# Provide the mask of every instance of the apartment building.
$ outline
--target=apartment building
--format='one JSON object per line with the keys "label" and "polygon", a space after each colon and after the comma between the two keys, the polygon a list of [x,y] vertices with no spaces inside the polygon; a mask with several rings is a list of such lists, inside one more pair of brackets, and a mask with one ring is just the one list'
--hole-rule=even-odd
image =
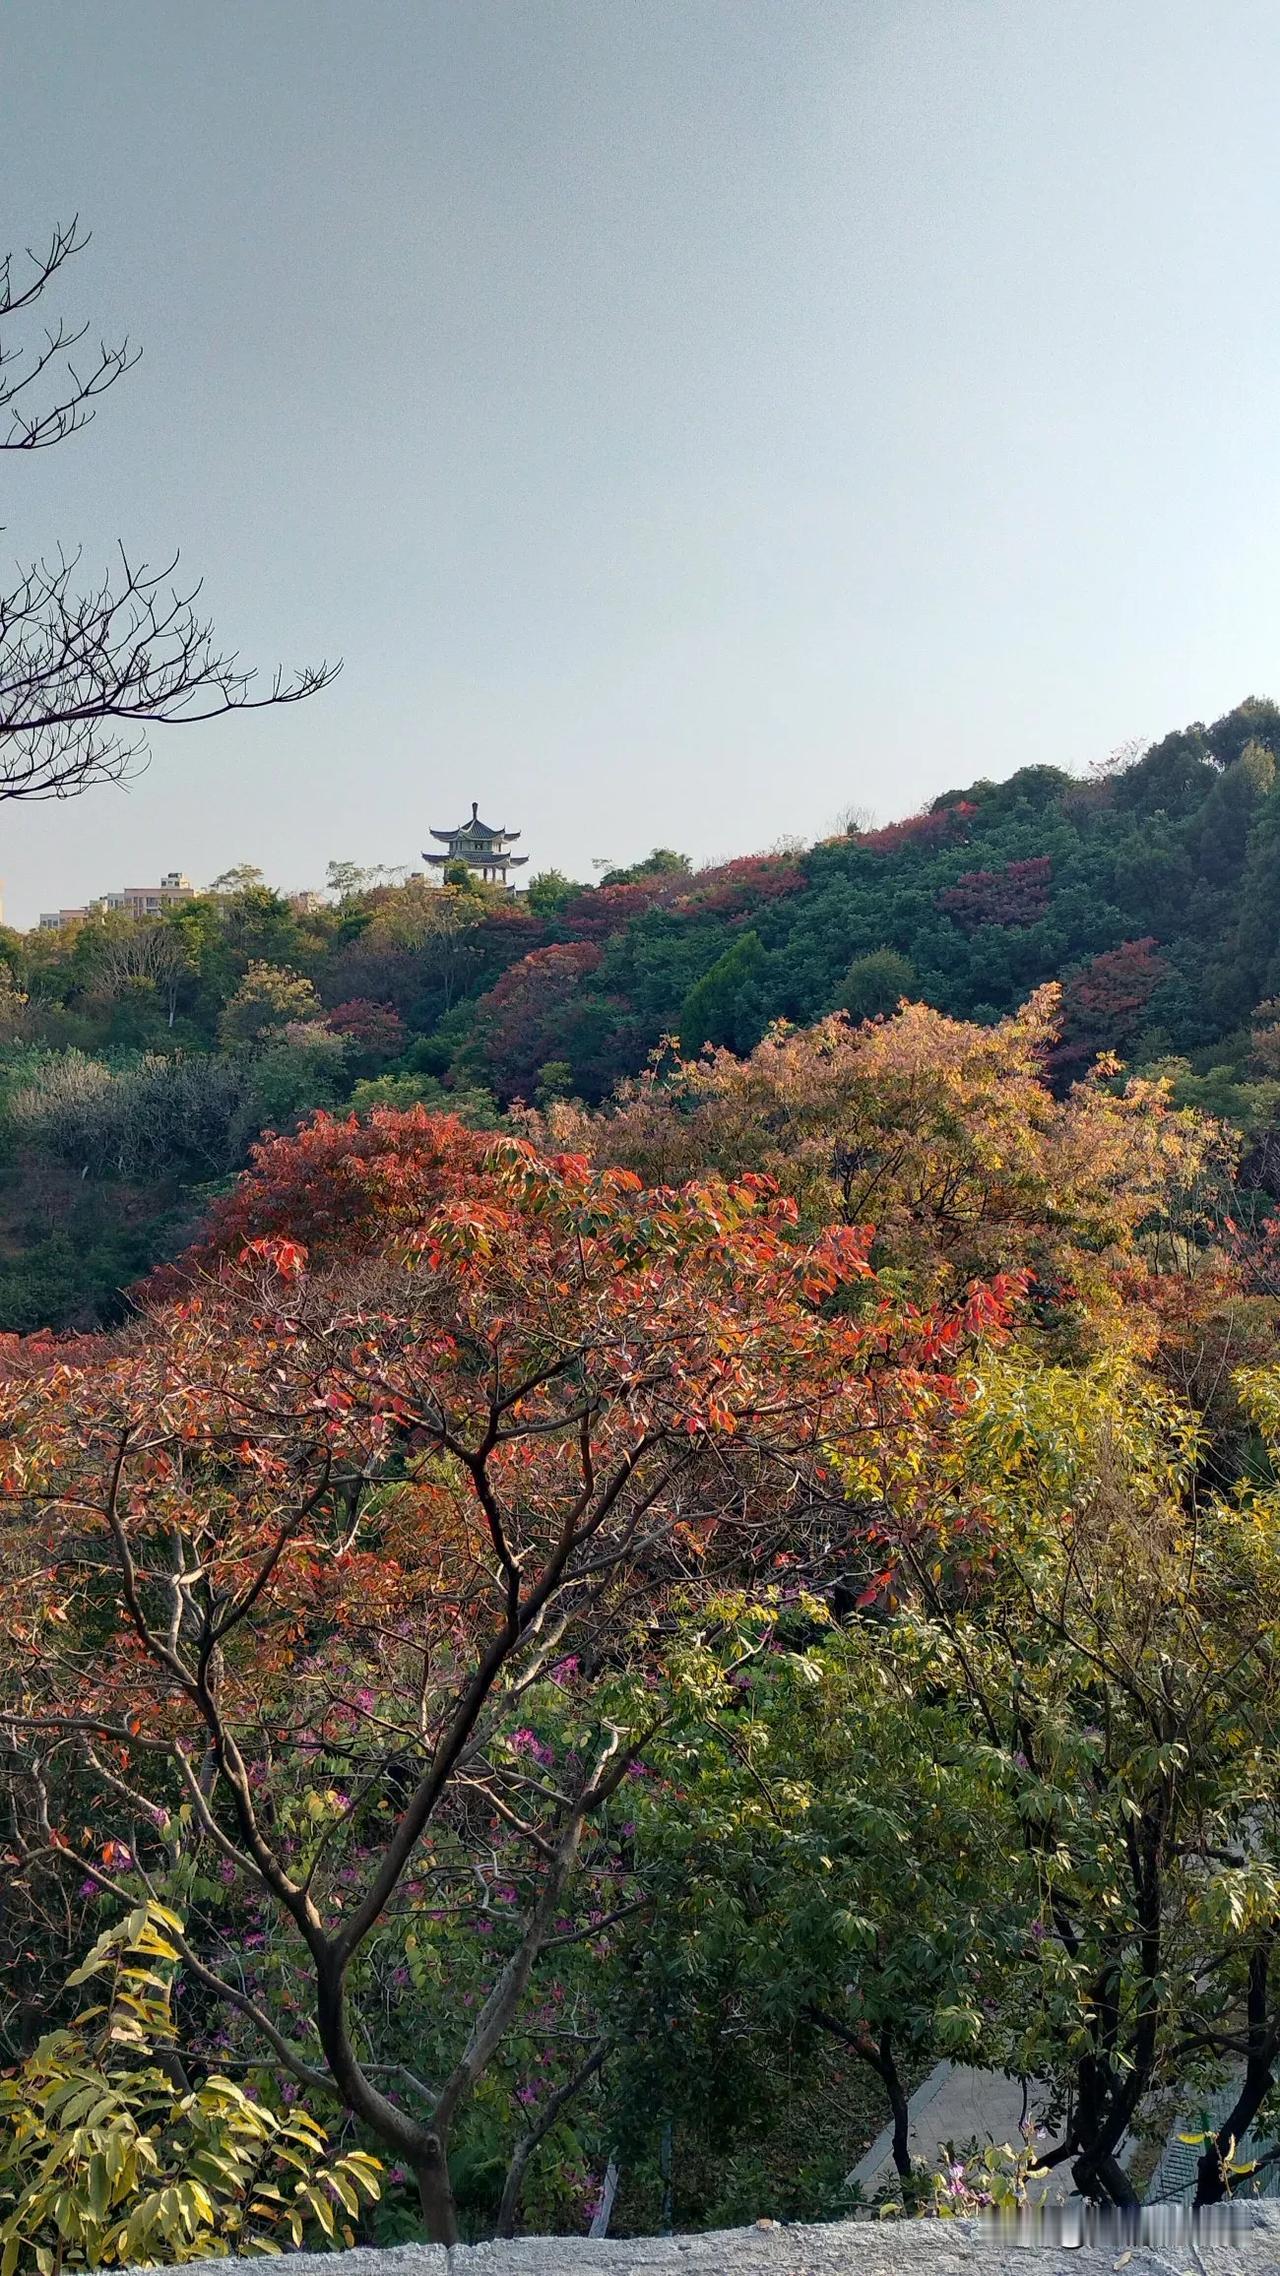
{"label": "apartment building", "polygon": [[55,929],[108,912],[124,914],[136,919],[154,917],[195,897],[195,889],[186,874],[176,871],[164,874],[158,885],[131,887],[105,894],[85,906],[42,913],[39,919],[40,929]]}

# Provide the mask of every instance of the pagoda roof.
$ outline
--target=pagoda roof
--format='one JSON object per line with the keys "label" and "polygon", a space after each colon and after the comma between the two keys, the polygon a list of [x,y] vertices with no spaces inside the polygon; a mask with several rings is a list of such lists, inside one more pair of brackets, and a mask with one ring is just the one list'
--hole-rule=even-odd
{"label": "pagoda roof", "polygon": [[493,842],[515,843],[521,835],[521,831],[509,831],[502,827],[491,826],[481,821],[478,816],[478,803],[473,803],[470,817],[462,824],[452,829],[440,830],[430,827],[429,834],[439,842],[448,844],[464,837],[478,837]]}

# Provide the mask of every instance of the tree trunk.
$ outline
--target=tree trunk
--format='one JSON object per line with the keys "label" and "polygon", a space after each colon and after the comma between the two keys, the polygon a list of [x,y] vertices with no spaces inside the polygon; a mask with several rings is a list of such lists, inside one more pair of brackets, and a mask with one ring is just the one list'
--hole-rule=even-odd
{"label": "tree trunk", "polygon": [[810,2005],[808,2013],[811,2020],[846,2046],[871,2068],[884,2087],[891,2114],[893,2162],[899,2177],[910,2179],[912,2167],[909,2145],[909,2103],[895,2063],[891,2028],[885,2024],[877,2042],[872,2042],[865,2029],[855,2029],[825,2009]]}
{"label": "tree trunk", "polygon": [[455,2200],[449,2175],[447,2158],[441,2145],[437,2145],[434,2154],[416,2164],[415,2171],[421,2209],[428,2242],[449,2247],[459,2242]]}
{"label": "tree trunk", "polygon": [[892,2155],[895,2168],[901,2178],[911,2178],[912,2164],[909,2147],[909,2105],[895,2067],[891,2060],[880,2074],[884,2083],[892,2114]]}
{"label": "tree trunk", "polygon": [[1244,2078],[1235,2104],[1197,2162],[1197,2181],[1193,2209],[1223,2201],[1228,2194],[1227,2160],[1249,2128],[1275,2083],[1273,2069],[1280,2035],[1270,2021],[1269,1980],[1270,1963],[1277,1936],[1272,1925],[1262,1937],[1250,1958],[1247,2007],[1248,2029],[1248,2052]]}
{"label": "tree trunk", "polygon": [[316,2027],[328,2069],[345,2106],[374,2132],[415,2174],[427,2240],[450,2247],[458,2242],[456,2210],[447,2160],[448,2129],[437,2112],[429,2124],[422,2124],[376,2089],[362,2070],[350,2042],[345,2011],[346,1960],[331,1947],[316,1952]]}
{"label": "tree trunk", "polygon": [[579,2070],[552,2095],[538,2118],[516,2143],[506,2177],[495,2229],[495,2236],[500,2239],[514,2238],[524,2177],[530,2159],[553,2128],[563,2111],[601,2066],[606,2050],[603,2040],[595,2047]]}
{"label": "tree trunk", "polygon": [[1136,2191],[1112,2149],[1100,2150],[1095,2149],[1080,2156],[1072,2167],[1072,2176],[1081,2195],[1095,2202],[1102,2201],[1118,2208],[1133,2209],[1138,2207],[1139,2201]]}
{"label": "tree trunk", "polygon": [[1225,2162],[1226,2146],[1218,2136],[1209,2142],[1196,2164],[1196,2187],[1193,2203],[1194,2210],[1224,2201],[1227,2195],[1227,2180]]}

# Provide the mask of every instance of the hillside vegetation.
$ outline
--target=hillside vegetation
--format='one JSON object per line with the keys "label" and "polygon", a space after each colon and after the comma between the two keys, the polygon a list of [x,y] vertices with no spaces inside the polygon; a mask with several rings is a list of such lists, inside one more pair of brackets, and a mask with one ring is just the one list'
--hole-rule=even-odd
{"label": "hillside vegetation", "polygon": [[803,1027],[841,1011],[857,1022],[891,1010],[903,996],[984,1026],[1011,1012],[1047,981],[1062,983],[1049,1064],[1059,1087],[1107,1054],[1172,1079],[1175,1097],[1227,1118],[1249,1135],[1251,1180],[1270,1191],[1280,1085],[1280,707],[1253,698],[1208,727],[1194,725],[1085,780],[1040,764],[944,792],[925,813],[800,849],[745,857],[702,872],[666,850],[590,889],[547,871],[516,901],[466,883],[381,885],[338,863],[333,905],[302,911],[249,872],[229,894],[201,897],[151,925],[113,917],[53,933],[3,934],[0,1009],[0,1327],[85,1326],[118,1316],[123,1287],[185,1240],[262,1129],[289,1131],[308,1110],[430,1103],[454,1105],[473,1125],[493,1125],[516,1101],[544,1108],[564,1098],[595,1106],[642,1071],[667,1036],[691,1058],[710,1045],[748,1054],[779,1019]]}

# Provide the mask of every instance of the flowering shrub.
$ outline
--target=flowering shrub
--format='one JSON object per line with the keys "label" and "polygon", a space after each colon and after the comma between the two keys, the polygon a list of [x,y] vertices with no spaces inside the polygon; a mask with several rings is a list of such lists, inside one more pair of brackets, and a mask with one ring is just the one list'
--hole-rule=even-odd
{"label": "flowering shrub", "polygon": [[921,2218],[956,2219],[989,2213],[1021,2211],[1026,2206],[1028,2178],[1034,2162],[1030,2129],[1020,2147],[972,2140],[958,2149],[952,2142],[940,2147],[937,2166],[932,2170],[921,2160],[914,2161],[911,2176],[900,2177],[874,2201],[881,2218],[903,2213]]}

